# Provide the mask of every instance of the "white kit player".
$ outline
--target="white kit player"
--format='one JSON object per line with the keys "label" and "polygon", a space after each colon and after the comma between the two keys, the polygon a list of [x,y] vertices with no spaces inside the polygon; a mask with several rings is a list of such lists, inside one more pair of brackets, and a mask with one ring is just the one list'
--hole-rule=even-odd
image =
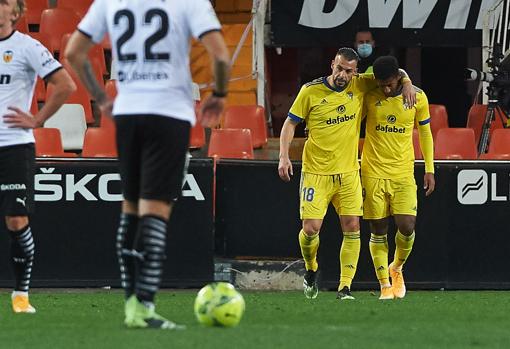
{"label": "white kit player", "polygon": [[[117,250],[122,282],[126,297],[124,323],[131,328],[149,328],[176,329],[183,328],[155,313],[154,299],[161,281],[165,256],[167,225],[174,202],[180,194],[186,165],[190,128],[195,122],[189,61],[190,41],[192,37],[201,39],[214,63],[215,90],[202,104],[199,119],[204,126],[213,126],[217,124],[223,109],[227,92],[229,54],[220,31],[221,27],[209,0],[96,0],[69,41],[65,55],[104,113],[115,117],[116,133],[122,188],[124,198],[117,237]],[[118,93],[113,105],[97,82],[86,55],[93,45],[101,42],[105,34],[109,35],[118,73],[117,87]],[[175,232],[182,235],[191,232]]]}
{"label": "white kit player", "polygon": [[[32,129],[43,126],[44,122],[55,113],[76,88],[75,84],[59,62],[55,60],[49,51],[36,40],[15,30],[16,23],[25,10],[25,0],[2,0],[0,4],[0,104],[0,174],[0,211],[5,221],[11,240],[11,259],[15,277],[15,287],[12,296],[12,305],[14,313],[34,313],[35,309],[29,302],[28,292],[34,258],[35,246],[28,216],[33,207],[33,188],[35,159],[34,140]],[[44,106],[34,116],[29,112],[38,75],[54,87],[54,93],[48,97]]]}

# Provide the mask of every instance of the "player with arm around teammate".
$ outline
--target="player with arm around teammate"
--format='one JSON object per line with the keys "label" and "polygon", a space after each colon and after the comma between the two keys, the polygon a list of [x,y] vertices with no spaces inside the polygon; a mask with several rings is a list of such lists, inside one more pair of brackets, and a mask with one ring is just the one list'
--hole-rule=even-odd
{"label": "player with arm around teammate", "polygon": [[[279,176],[285,181],[289,181],[293,171],[289,156],[289,148],[294,136],[296,125],[301,122],[306,122],[309,133],[303,152],[300,191],[300,215],[303,227],[299,233],[299,242],[306,269],[303,285],[305,297],[313,299],[318,295],[317,277],[318,265],[316,256],[319,245],[319,234],[329,203],[333,204],[339,217],[343,234],[343,240],[340,250],[340,278],[337,299],[353,299],[350,289],[356,271],[360,248],[360,235],[359,218],[362,214],[362,191],[359,175],[358,146],[363,98],[366,92],[377,86],[372,74],[356,75],[358,56],[352,48],[340,48],[331,64],[332,74],[326,77],[320,78],[303,85],[290,110],[280,134],[280,147]],[[413,104],[414,94],[409,79],[403,79],[408,90],[409,101]]]}
{"label": "player with arm around teammate", "polygon": [[[35,313],[35,308],[30,304],[28,294],[35,251],[35,245],[29,220],[29,214],[33,209],[33,198],[35,153],[33,129],[43,126],[44,122],[56,112],[76,87],[69,75],[47,49],[36,40],[15,30],[16,23],[23,14],[25,7],[25,0],[0,0],[0,51],[3,56],[0,62],[0,108],[2,117],[0,121],[0,212],[4,218],[11,240],[11,260],[15,277],[15,287],[12,296],[12,308],[15,313]],[[54,87],[54,93],[48,97],[44,106],[34,116],[29,112],[35,87],[37,75]]]}
{"label": "player with arm around teammate", "polygon": [[[205,46],[214,63],[215,87],[213,94],[202,103],[200,120],[205,127],[217,125],[224,106],[227,89],[229,66],[229,54],[220,31],[221,27],[209,0],[165,1],[158,0],[126,1],[96,0],[69,41],[65,55],[102,110],[107,114],[113,113],[115,119],[122,188],[124,198],[117,237],[117,253],[120,266],[122,285],[125,291],[125,324],[131,328],[179,329],[183,328],[155,313],[154,301],[162,278],[166,241],[167,225],[174,202],[180,194],[186,168],[190,128],[195,122],[191,76],[189,66],[189,47],[191,37],[199,38]],[[117,83],[118,94],[113,105],[95,79],[86,54],[93,45],[99,43],[107,32],[111,40],[119,77]],[[192,232],[175,232],[181,234]]]}
{"label": "player with arm around teammate", "polygon": [[[366,134],[361,163],[361,172],[364,195],[364,218],[369,221],[371,231],[370,250],[376,274],[381,286],[381,299],[404,298],[406,291],[402,268],[412,249],[415,235],[414,231],[417,211],[416,185],[414,175],[413,130],[415,123],[418,127],[420,143],[425,162],[424,188],[428,197],[435,189],[433,153],[433,142],[430,126],[429,106],[426,94],[416,87],[416,106],[407,109],[403,104],[402,87],[398,77],[399,68],[397,60],[391,56],[383,56],[375,60],[373,69],[379,88],[368,93],[365,97],[365,110],[367,115]],[[388,267],[388,251],[387,234],[390,215],[393,216],[398,230],[395,236],[396,249],[393,261]]]}

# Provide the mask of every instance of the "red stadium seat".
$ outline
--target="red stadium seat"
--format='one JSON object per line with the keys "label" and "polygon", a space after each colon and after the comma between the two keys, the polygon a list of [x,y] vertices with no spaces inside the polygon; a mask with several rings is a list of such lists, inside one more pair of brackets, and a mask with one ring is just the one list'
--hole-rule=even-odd
{"label": "red stadium seat", "polygon": [[492,134],[489,145],[488,153],[480,155],[480,159],[501,160],[510,160],[510,129],[495,129]]}
{"label": "red stadium seat", "polygon": [[113,118],[108,116],[102,115],[101,114],[100,126],[101,128],[106,129],[111,129],[115,130],[112,132],[115,132],[116,126]]}
{"label": "red stadium seat", "polygon": [[[468,114],[467,123],[466,127],[474,129],[476,143],[478,144],[480,139],[481,133],[487,110],[487,105],[474,104],[470,109]],[[506,118],[501,119],[500,113],[495,113],[495,120],[491,123],[490,134],[496,129],[504,128],[507,121]]]}
{"label": "red stadium seat", "polygon": [[49,4],[47,0],[27,0],[26,3],[26,10],[25,15],[27,18],[27,22],[30,24],[34,24],[39,25],[41,20],[41,15],[44,10],[50,8]]}
{"label": "red stadium seat", "polygon": [[84,140],[83,148],[82,157],[117,157],[117,151],[115,135],[114,129],[110,128],[96,128],[92,127],[87,129]]}
{"label": "red stadium seat", "polygon": [[16,24],[16,30],[22,33],[29,33],[29,28],[27,19],[25,15],[22,15],[18,20]]}
{"label": "red stadium seat", "polygon": [[57,8],[64,8],[74,10],[80,17],[84,17],[93,1],[94,0],[58,0],[57,4]]}
{"label": "red stadium seat", "polygon": [[443,128],[438,131],[435,143],[435,159],[477,159],[477,152],[474,134],[473,130],[469,128]]}
{"label": "red stadium seat", "polygon": [[434,104],[429,104],[429,110],[431,119],[430,121],[430,125],[433,137],[435,140],[437,133],[437,131],[442,128],[449,128],[448,121],[448,115],[446,109],[444,105]]}
{"label": "red stadium seat", "polygon": [[495,129],[492,134],[489,145],[489,153],[510,154],[510,129]]}
{"label": "red stadium seat", "polygon": [[205,144],[205,132],[204,127],[197,122],[191,129],[189,137],[189,147],[192,149],[198,149],[202,148]]}
{"label": "red stadium seat", "polygon": [[72,10],[59,8],[45,9],[41,15],[40,32],[46,34],[49,38],[51,46],[53,50],[60,50],[62,36],[65,34],[74,32],[77,26],[80,21],[80,17]]}
{"label": "red stadium seat", "polygon": [[111,99],[115,99],[115,98],[117,95],[116,80],[107,80],[105,84],[105,89],[106,93]]}
{"label": "red stadium seat", "polygon": [[44,81],[40,78],[38,76],[37,80],[34,93],[34,96],[38,102],[44,102],[46,97],[46,89]]}
{"label": "red stadium seat", "polygon": [[251,133],[249,129],[212,129],[208,152],[208,157],[229,158],[254,159]]}
{"label": "red stadium seat", "polygon": [[32,99],[32,101],[30,109],[30,113],[33,115],[35,115],[38,111],[39,110],[37,101],[35,97],[35,95]]}
{"label": "red stadium seat", "polygon": [[105,35],[104,39],[103,40],[100,45],[106,50],[111,50],[111,42],[108,35]]}
{"label": "red stadium seat", "polygon": [[35,151],[37,157],[76,157],[76,154],[72,153],[65,153],[63,149],[60,131],[56,128],[37,128],[33,130],[34,134],[35,142]]}
{"label": "red stadium seat", "polygon": [[239,128],[250,129],[252,137],[252,141],[254,148],[260,148],[267,144],[267,131],[264,108],[256,105],[239,105],[237,106],[227,106],[225,113],[223,127],[226,128]]}
{"label": "red stadium seat", "polygon": [[480,155],[479,159],[488,160],[510,160],[510,154],[506,154],[490,153],[486,153]]}

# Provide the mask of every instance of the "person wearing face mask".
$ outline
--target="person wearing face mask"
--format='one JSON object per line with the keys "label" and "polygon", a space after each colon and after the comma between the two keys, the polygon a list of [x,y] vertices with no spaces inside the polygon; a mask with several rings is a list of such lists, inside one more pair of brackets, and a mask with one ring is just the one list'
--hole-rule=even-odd
{"label": "person wearing face mask", "polygon": [[354,48],[355,48],[360,58],[358,65],[358,73],[372,73],[372,65],[376,58],[379,56],[376,48],[374,39],[372,33],[367,29],[361,29],[357,31],[355,37]]}

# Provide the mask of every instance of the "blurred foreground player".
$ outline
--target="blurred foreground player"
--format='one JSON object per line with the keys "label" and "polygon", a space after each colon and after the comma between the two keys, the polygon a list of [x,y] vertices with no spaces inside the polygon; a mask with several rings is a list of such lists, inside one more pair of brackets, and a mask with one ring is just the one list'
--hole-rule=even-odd
{"label": "blurred foreground player", "polygon": [[[195,122],[189,61],[189,48],[191,37],[201,39],[214,63],[215,89],[211,96],[203,101],[199,118],[203,126],[213,126],[217,124],[223,109],[227,92],[229,54],[220,31],[221,27],[209,0],[166,1],[162,0],[126,1],[96,0],[70,39],[65,55],[104,113],[115,116],[117,142],[124,199],[117,238],[117,249],[123,287],[126,293],[125,324],[132,328],[178,329],[183,328],[155,313],[154,299],[160,285],[165,257],[167,226],[173,204],[180,194],[184,174],[187,169],[187,156],[190,128]],[[118,78],[117,85],[118,94],[114,103],[109,100],[95,78],[86,54],[93,45],[101,42],[106,33],[110,36],[113,49],[113,58],[117,63]]]}

